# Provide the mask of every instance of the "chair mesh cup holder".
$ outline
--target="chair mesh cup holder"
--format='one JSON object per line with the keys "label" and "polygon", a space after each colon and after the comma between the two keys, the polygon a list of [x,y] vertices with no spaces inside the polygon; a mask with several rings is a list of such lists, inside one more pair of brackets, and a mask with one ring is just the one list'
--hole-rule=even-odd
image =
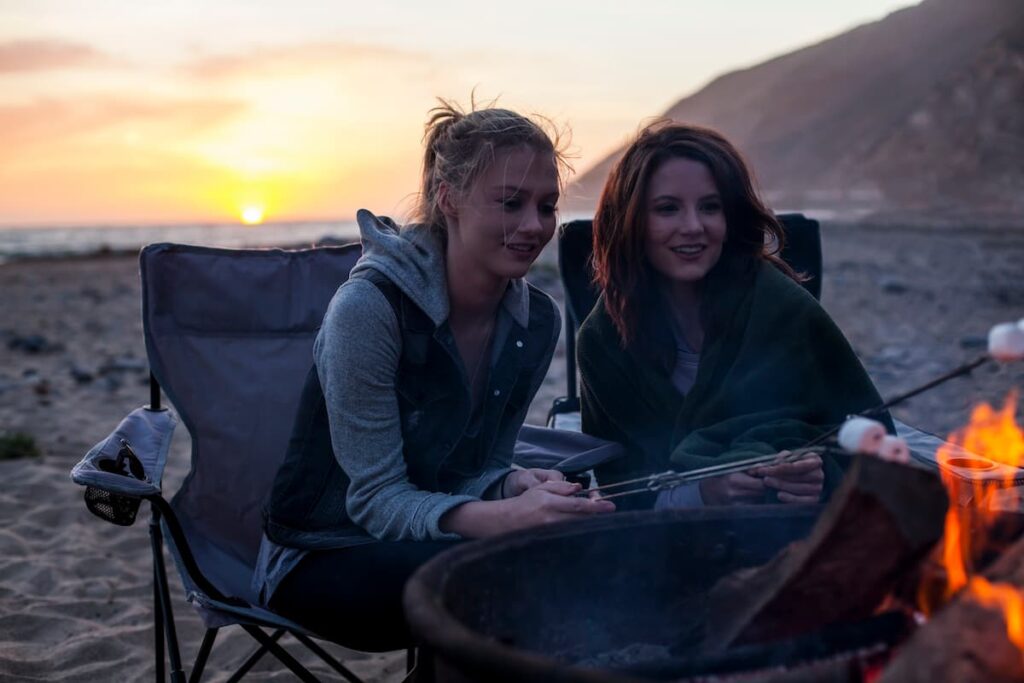
{"label": "chair mesh cup holder", "polygon": [[[142,498],[115,493],[92,486],[86,486],[84,500],[89,511],[104,520],[119,526],[130,526],[134,523]],[[140,481],[147,481],[143,465],[126,440],[122,438],[116,458],[101,458],[95,463],[102,471],[133,478]]]}

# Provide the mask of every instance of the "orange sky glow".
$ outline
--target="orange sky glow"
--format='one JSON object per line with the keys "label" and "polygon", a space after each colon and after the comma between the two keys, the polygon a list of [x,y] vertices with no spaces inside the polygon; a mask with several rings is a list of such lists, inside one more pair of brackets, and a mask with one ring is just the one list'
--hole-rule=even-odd
{"label": "orange sky glow", "polygon": [[689,2],[646,0],[605,9],[583,2],[490,5],[460,0],[424,4],[385,0],[369,8],[343,3],[150,2],[11,0],[0,5],[0,226],[209,222],[316,219],[348,219],[360,206],[400,216],[417,188],[422,125],[437,95],[467,103],[471,92],[519,111],[542,113],[571,128],[576,170],[581,171],[620,144],[641,122],[719,74],[827,37],[906,5],[906,0],[869,0],[841,10],[812,0]]}

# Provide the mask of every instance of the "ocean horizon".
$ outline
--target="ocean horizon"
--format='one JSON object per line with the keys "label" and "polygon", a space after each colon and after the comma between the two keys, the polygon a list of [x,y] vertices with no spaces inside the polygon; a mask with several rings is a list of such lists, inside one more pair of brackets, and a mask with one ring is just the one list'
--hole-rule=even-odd
{"label": "ocean horizon", "polygon": [[[124,253],[136,251],[148,244],[164,242],[227,248],[257,248],[313,246],[326,241],[332,243],[356,241],[360,238],[355,219],[343,220],[323,220],[268,222],[257,225],[221,223],[144,224],[138,225],[10,226],[0,226],[0,264],[26,259],[74,257],[108,253]],[[590,218],[589,214],[570,212],[559,217],[559,223],[581,218]]]}
{"label": "ocean horizon", "polygon": [[324,241],[358,241],[358,227],[354,220],[319,221],[269,222],[253,226],[234,224],[193,223],[149,225],[92,225],[70,226],[0,227],[0,263],[35,258],[55,258],[136,251],[148,244],[163,242],[234,248],[311,246]]}

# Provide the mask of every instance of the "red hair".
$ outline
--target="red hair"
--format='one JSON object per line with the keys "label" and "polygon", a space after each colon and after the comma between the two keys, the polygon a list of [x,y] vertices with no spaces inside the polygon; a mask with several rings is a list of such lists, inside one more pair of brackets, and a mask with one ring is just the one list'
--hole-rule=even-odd
{"label": "red hair", "polygon": [[636,334],[647,327],[657,312],[659,298],[652,269],[645,255],[647,223],[647,190],[651,176],[660,165],[670,158],[685,158],[700,162],[710,170],[723,204],[727,233],[722,255],[715,269],[730,261],[746,271],[759,259],[770,261],[795,280],[800,277],[777,256],[784,246],[784,232],[780,222],[757,195],[752,176],[741,155],[731,143],[715,130],[661,120],[641,130],[611,172],[603,189],[594,220],[593,239],[593,262],[596,282],[604,292],[605,307],[615,326],[624,348],[649,336]]}

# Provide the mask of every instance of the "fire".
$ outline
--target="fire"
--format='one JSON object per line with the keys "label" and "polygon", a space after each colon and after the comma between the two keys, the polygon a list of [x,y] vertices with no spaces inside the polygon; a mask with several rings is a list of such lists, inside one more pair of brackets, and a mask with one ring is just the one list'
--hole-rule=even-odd
{"label": "fire", "polygon": [[983,606],[1000,610],[1003,614],[1006,624],[1008,639],[1019,649],[1024,650],[1024,595],[1016,588],[1007,584],[993,584],[979,576],[971,578],[968,588],[969,593],[977,602]]}
{"label": "fire", "polygon": [[[943,480],[950,495],[951,504],[946,516],[941,563],[946,572],[946,599],[960,591],[968,582],[976,549],[985,541],[985,531],[993,525],[999,513],[990,504],[993,493],[999,490],[1009,491],[1017,475],[1017,469],[1024,464],[1024,433],[1014,420],[1017,401],[1017,393],[1012,391],[999,411],[985,402],[973,409],[969,425],[948,437],[949,445],[943,446],[937,453]],[[956,471],[969,471],[973,466],[977,475],[964,479]],[[1001,464],[1006,472],[986,477],[986,468],[996,473]]]}
{"label": "fire", "polygon": [[[942,545],[937,551],[935,559],[945,572],[945,586],[938,604],[923,585],[919,603],[922,611],[929,615],[962,591],[981,605],[1001,611],[1005,620],[1008,639],[1024,652],[1024,594],[1013,585],[990,582],[974,573],[974,561],[984,547],[1000,513],[992,504],[995,492],[1013,497],[1011,504],[1019,503],[1017,491],[1012,488],[1020,467],[1024,466],[1024,431],[1014,421],[1018,396],[1015,391],[1010,393],[1001,409],[982,403],[973,410],[969,424],[948,437],[950,444],[940,449],[936,457],[942,466],[941,474],[950,496]],[[956,472],[968,472],[966,478]]]}

